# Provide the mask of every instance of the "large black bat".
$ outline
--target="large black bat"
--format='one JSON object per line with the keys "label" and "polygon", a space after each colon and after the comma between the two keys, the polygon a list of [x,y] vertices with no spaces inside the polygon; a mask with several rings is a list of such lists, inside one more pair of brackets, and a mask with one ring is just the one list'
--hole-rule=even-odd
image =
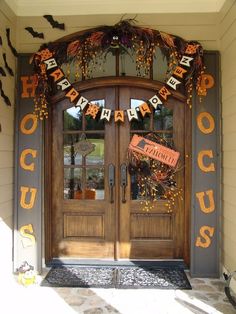
{"label": "large black bat", "polygon": [[35,38],[40,38],[44,39],[44,34],[42,33],[40,33],[36,31],[31,27],[26,27],[25,30],[26,30]]}
{"label": "large black bat", "polygon": [[53,28],[57,28],[63,30],[65,29],[65,27],[64,23],[59,23],[58,21],[54,20],[53,16],[51,15],[44,15],[43,17],[50,23]]}
{"label": "large black bat", "polygon": [[3,57],[5,66],[7,70],[11,76],[14,76],[14,72],[13,71],[9,66],[6,59],[6,53],[3,53]]}
{"label": "large black bat", "polygon": [[8,45],[10,48],[14,56],[17,57],[18,55],[17,51],[16,50],[12,45],[10,38],[10,30],[8,27],[6,30],[6,34]]}
{"label": "large black bat", "polygon": [[2,83],[0,80],[0,92],[1,96],[4,100],[7,106],[11,106],[11,103],[9,99],[5,94],[2,87]]}
{"label": "large black bat", "polygon": [[6,73],[4,69],[0,66],[0,73],[2,76],[6,76]]}

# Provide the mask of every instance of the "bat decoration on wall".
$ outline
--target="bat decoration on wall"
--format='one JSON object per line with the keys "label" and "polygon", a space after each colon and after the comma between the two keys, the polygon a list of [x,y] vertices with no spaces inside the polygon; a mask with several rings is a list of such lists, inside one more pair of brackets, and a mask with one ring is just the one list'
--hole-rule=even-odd
{"label": "bat decoration on wall", "polygon": [[2,128],[0,123],[0,134],[2,132]]}
{"label": "bat decoration on wall", "polygon": [[0,73],[2,76],[6,76],[6,73],[4,69],[0,66]]}
{"label": "bat decoration on wall", "polygon": [[35,38],[40,38],[44,39],[44,34],[42,33],[40,33],[36,31],[31,27],[26,27],[25,30],[26,30]]}
{"label": "bat decoration on wall", "polygon": [[16,50],[12,45],[10,38],[10,30],[8,27],[6,30],[6,34],[8,45],[10,48],[14,56],[17,57],[18,55],[17,51]]}
{"label": "bat decoration on wall", "polygon": [[4,100],[7,106],[11,106],[11,103],[9,99],[5,94],[2,87],[2,83],[0,79],[0,92],[1,96]]}
{"label": "bat decoration on wall", "polygon": [[50,23],[53,28],[57,28],[63,30],[65,29],[65,27],[64,23],[59,23],[58,21],[54,20],[53,16],[51,15],[44,15],[43,17]]}
{"label": "bat decoration on wall", "polygon": [[2,46],[2,39],[0,35],[0,46]]}
{"label": "bat decoration on wall", "polygon": [[6,59],[6,53],[3,53],[3,56],[5,67],[11,76],[14,76],[14,72],[13,71],[9,66]]}

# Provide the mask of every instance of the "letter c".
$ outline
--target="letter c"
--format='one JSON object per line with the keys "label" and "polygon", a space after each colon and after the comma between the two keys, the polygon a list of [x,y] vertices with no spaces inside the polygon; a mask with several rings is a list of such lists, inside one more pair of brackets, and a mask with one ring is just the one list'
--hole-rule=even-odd
{"label": "letter c", "polygon": [[27,155],[32,155],[33,158],[36,158],[37,152],[37,150],[29,149],[24,149],[21,154],[20,159],[20,165],[23,169],[31,171],[34,171],[35,167],[35,163],[33,162],[29,163],[31,164],[26,164],[25,161]]}

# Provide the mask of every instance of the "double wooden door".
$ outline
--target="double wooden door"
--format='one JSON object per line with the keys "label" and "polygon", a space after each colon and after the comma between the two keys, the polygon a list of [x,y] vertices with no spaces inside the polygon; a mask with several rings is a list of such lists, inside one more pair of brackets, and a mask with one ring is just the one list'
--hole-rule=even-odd
{"label": "double wooden door", "polygon": [[[171,98],[166,106],[161,106],[150,114],[145,116],[143,120],[129,122],[126,115],[123,122],[115,122],[113,116],[107,121],[93,118],[81,112],[79,108],[72,107],[66,99],[53,105],[52,136],[52,190],[51,213],[51,250],[50,254],[51,258],[96,259],[172,259],[183,258],[186,233],[186,224],[184,202],[185,171],[184,167],[176,175],[177,186],[183,190],[182,196],[178,197],[170,213],[167,209],[167,201],[160,198],[148,212],[144,208],[145,198],[140,195],[135,175],[130,176],[127,170],[127,149],[133,134],[143,135],[153,132],[172,142],[180,153],[182,166],[184,165],[185,147],[185,113],[184,104],[178,100]],[[118,86],[113,87],[102,87],[85,91],[81,95],[87,98],[90,102],[110,110],[124,110],[137,107],[156,93],[153,89]]]}

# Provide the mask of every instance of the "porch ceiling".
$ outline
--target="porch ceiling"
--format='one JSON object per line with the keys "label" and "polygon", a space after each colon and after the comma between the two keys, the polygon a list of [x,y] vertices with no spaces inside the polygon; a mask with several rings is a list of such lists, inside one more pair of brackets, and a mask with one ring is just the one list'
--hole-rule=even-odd
{"label": "porch ceiling", "polygon": [[88,0],[33,0],[5,0],[5,1],[17,16],[41,16],[45,14],[62,15],[80,15],[103,14],[148,13],[200,13],[219,12],[226,0],[147,0]]}

